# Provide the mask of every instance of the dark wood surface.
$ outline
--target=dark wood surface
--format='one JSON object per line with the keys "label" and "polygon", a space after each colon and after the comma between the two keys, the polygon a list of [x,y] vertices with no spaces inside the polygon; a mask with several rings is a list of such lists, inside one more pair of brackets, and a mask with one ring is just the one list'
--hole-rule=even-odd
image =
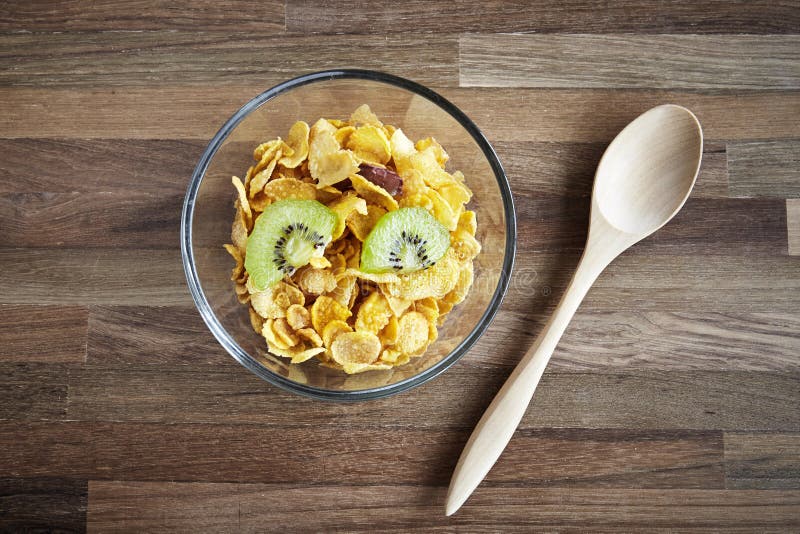
{"label": "dark wood surface", "polygon": [[[800,8],[797,1],[463,2],[194,1],[68,1],[0,3],[0,531],[370,531],[796,532],[800,527]],[[284,393],[254,377],[230,358],[208,332],[187,295],[178,246],[179,213],[188,178],[206,142],[227,117],[252,96],[288,77],[329,67],[373,68],[415,79],[446,95],[476,121],[500,154],[516,196],[520,239],[511,290],[495,323],[468,356],[439,378],[400,397],[351,405],[324,404]],[[606,145],[629,120],[655,104],[680,103],[696,111],[706,133],[704,161],[696,190],[674,222],[624,254],[598,280],[559,345],[528,413],[499,462],[458,515],[445,519],[442,500],[458,455],[480,415],[554,308],[581,254],[594,169]]]}

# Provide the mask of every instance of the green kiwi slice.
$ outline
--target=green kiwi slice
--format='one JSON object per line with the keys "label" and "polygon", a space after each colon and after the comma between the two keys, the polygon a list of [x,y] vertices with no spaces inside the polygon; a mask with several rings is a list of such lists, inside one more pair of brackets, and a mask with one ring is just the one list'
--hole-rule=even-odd
{"label": "green kiwi slice", "polygon": [[360,268],[363,272],[374,273],[394,272],[399,273],[408,273],[425,269],[435,264],[445,253],[450,245],[450,232],[423,207],[410,207],[388,212],[377,222],[363,243]]}
{"label": "green kiwi slice", "polygon": [[322,256],[326,246],[330,241],[338,216],[324,205],[314,200],[282,200],[270,204],[256,220],[254,228],[247,241],[245,259],[245,267],[255,288],[261,290],[273,285],[285,276],[293,274],[296,269],[309,263],[310,259],[315,256]]}

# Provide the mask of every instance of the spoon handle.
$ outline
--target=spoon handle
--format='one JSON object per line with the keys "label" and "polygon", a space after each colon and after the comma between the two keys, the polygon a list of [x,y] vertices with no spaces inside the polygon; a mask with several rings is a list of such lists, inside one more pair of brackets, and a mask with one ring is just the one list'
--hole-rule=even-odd
{"label": "spoon handle", "polygon": [[525,412],[549,360],[558,342],[587,292],[608,261],[595,261],[587,249],[566,291],[547,324],[535,342],[527,352],[500,390],[480,420],[463,450],[451,480],[446,500],[446,515],[451,515],[462,505],[490,470],[510,440]]}

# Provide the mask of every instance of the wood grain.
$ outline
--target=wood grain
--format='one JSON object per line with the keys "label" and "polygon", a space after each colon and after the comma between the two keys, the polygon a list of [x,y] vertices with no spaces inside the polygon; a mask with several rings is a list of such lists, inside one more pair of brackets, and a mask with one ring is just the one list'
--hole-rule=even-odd
{"label": "wood grain", "polygon": [[[582,309],[575,317],[555,353],[550,368],[561,371],[655,370],[742,371],[799,371],[800,363],[796,357],[800,347],[800,338],[793,333],[799,327],[797,315],[772,313],[635,312],[593,311]],[[212,366],[229,363],[230,358],[210,333],[193,306],[92,306],[89,315],[88,362],[111,365]],[[486,332],[459,365],[481,367],[507,367],[514,364],[520,348],[532,343],[546,317],[502,310],[492,329]],[[501,344],[509,350],[496,350]]]}
{"label": "wood grain", "polygon": [[[795,1],[649,0],[597,3],[586,0],[406,2],[193,0],[0,2],[0,385],[0,532],[320,532],[800,532],[798,437],[800,433],[800,197],[797,154],[800,135],[800,5]],[[186,289],[178,243],[180,203],[199,157],[218,128],[250,98],[295,75],[329,67],[371,68],[404,76],[433,88],[472,118],[498,151],[515,193],[519,227],[517,263],[502,310],[485,335],[457,365],[428,384],[390,399],[353,404],[322,403],[283,392],[251,374],[230,357],[205,326]],[[674,221],[612,264],[587,297],[561,343],[521,428],[487,480],[456,517],[443,517],[445,485],[471,429],[557,304],[582,250],[594,170],[606,146],[631,119],[663,102],[685,105],[697,114],[705,131],[703,166],[689,203]]]}
{"label": "wood grain", "polygon": [[459,38],[460,87],[527,87],[550,88],[635,88],[741,90],[766,89],[796,89],[800,87],[800,39],[796,36],[749,36],[669,35],[645,36],[624,34],[604,35],[465,35]]}
{"label": "wood grain", "polygon": [[[390,426],[348,426],[346,433],[334,425],[323,426],[310,438],[305,426],[255,425],[222,425],[53,422],[26,424],[2,424],[0,457],[6,465],[12,465],[14,476],[28,477],[46,474],[78,478],[113,480],[151,480],[180,479],[190,481],[288,483],[347,485],[371,484],[446,485],[459,451],[468,436],[467,430],[415,429]],[[638,488],[692,488],[721,489],[725,486],[721,432],[674,431],[564,430],[544,429],[522,432],[487,481],[488,485],[514,485],[519,479],[532,486]]]}
{"label": "wood grain", "polygon": [[[587,296],[581,309],[601,311],[642,311],[675,310],[727,313],[747,307],[750,312],[795,312],[800,283],[796,259],[792,257],[775,257],[767,264],[757,258],[745,256],[709,255],[705,256],[636,254],[632,251],[612,263]],[[7,249],[0,249],[0,264],[5,272],[0,282],[0,304],[36,303],[40,304],[191,305],[178,250],[40,249]],[[505,305],[509,311],[545,314],[560,295],[578,259],[578,252],[548,253],[521,246],[516,272]],[[52,291],[52,284],[57,284],[58,292]],[[670,277],[681,281],[678,285]],[[146,256],[147,262],[138,261]]]}
{"label": "wood grain", "polygon": [[[800,279],[796,257],[774,256],[767,263],[756,257],[719,255],[658,255],[651,249],[649,254],[639,254],[634,250],[637,245],[612,263],[599,278],[582,303],[581,311],[676,311],[724,313],[741,311],[771,313],[796,313]],[[558,301],[579,259],[579,252],[552,253],[535,249],[520,241],[515,269],[504,305],[505,310],[529,314],[533,317],[544,317]]]}
{"label": "wood grain", "polygon": [[0,478],[0,529],[6,532],[83,532],[86,527],[86,518],[88,486],[87,481],[64,478],[5,478]]}
{"label": "wood grain", "polygon": [[[344,530],[350,532],[367,532],[415,529],[429,531],[492,530],[502,523],[505,531],[529,532],[533,529],[579,532],[589,529],[595,532],[635,531],[646,532],[712,531],[722,529],[727,532],[768,531],[776,532],[798,526],[796,508],[800,502],[800,491],[652,490],[607,490],[602,492],[555,488],[542,489],[520,488],[481,488],[462,512],[449,519],[439,513],[439,504],[444,496],[444,488],[405,486],[296,487],[236,484],[116,482],[90,481],[89,486],[90,501],[87,519],[88,531],[114,532],[133,528],[138,530],[180,532],[192,530],[293,531]],[[528,510],[509,523],[505,510]],[[342,509],[342,502],[347,502],[347,510]]]}
{"label": "wood grain", "polygon": [[88,193],[84,192],[67,193],[12,193],[0,194],[0,226],[6,230],[0,237],[0,247],[66,247],[167,248],[174,249],[178,242],[178,233],[184,194],[117,192]]}
{"label": "wood grain", "polygon": [[[143,250],[107,248],[103,249],[26,249],[0,248],[0,264],[4,274],[0,281],[0,303],[18,304],[34,301],[38,304],[187,304],[191,303],[182,268],[179,249]],[[177,243],[178,236],[176,228],[173,240]]]}
{"label": "wood grain", "polygon": [[86,360],[87,333],[88,327],[88,311],[85,307],[73,306],[0,305],[0,339],[4,340],[0,346],[0,362],[32,362],[53,363],[82,362]]}
{"label": "wood grain", "polygon": [[[0,193],[0,225],[8,231],[0,237],[0,247],[10,248],[101,247],[168,249],[176,248],[183,194],[116,192],[96,193],[74,192],[70,193]],[[648,254],[655,251],[661,254],[786,254],[787,239],[784,203],[783,199],[715,199],[691,198],[673,222],[634,249],[634,254]],[[516,195],[519,200],[517,214],[520,236],[526,247],[546,251],[579,250],[584,246],[588,224],[589,197],[575,198],[538,193],[525,188]]]}
{"label": "wood grain", "polygon": [[[750,140],[800,137],[800,121],[794,120],[800,104],[800,92],[781,92],[765,94],[704,94],[695,92],[520,89],[485,88],[449,88],[432,86],[451,100],[476,122],[491,141],[590,142],[609,142],[630,120],[651,107],[665,103],[677,103],[689,108],[700,118],[707,141]],[[154,87],[74,88],[51,89],[28,87],[0,87],[0,102],[4,102],[5,120],[0,123],[0,138],[68,138],[209,139],[228,118],[246,102],[268,88],[270,84],[260,79],[239,85],[226,85],[224,92],[209,86],[193,87],[189,92],[179,85]],[[84,112],[88,107],[96,112],[89,114]]]}
{"label": "wood grain", "polygon": [[611,3],[600,7],[594,2],[584,0],[528,2],[524,0],[502,1],[463,0],[445,4],[414,0],[399,3],[387,0],[370,3],[370,10],[357,1],[337,1],[291,0],[286,7],[287,29],[294,32],[311,33],[365,33],[384,34],[412,28],[416,32],[439,32],[443,28],[461,32],[556,32],[601,33],[613,32],[666,33],[794,33],[800,21],[792,3],[759,1],[750,3],[713,0],[702,5],[684,0],[659,1],[641,0]]}
{"label": "wood grain", "polygon": [[[558,346],[549,365],[551,370],[594,370],[598,371],[643,369],[682,370],[800,371],[800,338],[796,335],[798,316],[793,313],[745,313],[669,312],[659,311],[637,312],[595,311],[580,309]],[[483,336],[465,359],[464,365],[508,366],[514,364],[520,348],[532,343],[543,326],[544,317],[536,321],[530,314],[503,311],[492,329]],[[501,345],[511,350],[496,350]]]}
{"label": "wood grain", "polygon": [[601,90],[494,88],[443,88],[441,93],[460,107],[483,131],[493,141],[541,141],[610,142],[625,125],[646,110],[657,105],[668,103],[683,105],[695,113],[703,126],[705,141],[712,141],[745,139],[752,140],[800,136],[800,126],[793,120],[800,106],[800,93],[794,91],[729,95],[723,94],[705,94],[701,92]]}
{"label": "wood grain", "polygon": [[77,0],[45,0],[30,3],[20,2],[8,2],[0,5],[0,31],[25,31],[29,32],[77,30],[140,30],[179,29],[194,30],[199,27],[208,29],[236,31],[246,30],[277,33],[283,31],[285,26],[284,16],[285,2],[281,0],[267,0],[255,4],[241,0],[227,0],[223,1],[201,0],[171,2],[160,0],[141,0],[129,1],[122,4],[106,0],[88,3]]}
{"label": "wood grain", "polygon": [[[607,143],[527,142],[502,141],[493,144],[512,185],[512,190],[515,196],[533,199],[543,195],[557,195],[563,197],[590,197],[596,168],[607,146]],[[724,145],[707,144],[704,148],[701,169],[692,193],[692,198],[728,198],[728,179],[727,158]],[[525,208],[524,204],[518,203],[518,209]]]}
{"label": "wood grain", "polygon": [[[403,411],[397,411],[397,400],[390,399],[349,405],[323,404],[294,397],[266,384],[242,369],[232,359],[215,369],[166,368],[154,365],[88,366],[70,371],[68,418],[97,421],[282,424],[295,425],[380,424],[391,421],[395,424],[425,427],[472,428],[490,397],[507,377],[508,369],[458,366],[431,383],[403,397]],[[800,398],[797,374],[765,372],[657,371],[642,370],[599,373],[546,373],[521,428],[557,427],[642,429],[763,430],[795,431],[800,428],[800,417],[794,407]],[[526,347],[519,347],[518,357]],[[452,391],[469,392],[456,395]]]}
{"label": "wood grain", "polygon": [[68,381],[67,369],[64,365],[35,363],[14,363],[0,362],[0,420],[29,421],[56,419],[62,418],[66,414]]}
{"label": "wood grain", "polygon": [[786,199],[787,226],[788,254],[796,256],[800,256],[800,199]]}
{"label": "wood grain", "polygon": [[[744,255],[760,254],[781,255],[787,251],[786,224],[782,199],[711,199],[690,197],[675,219],[636,246],[627,254],[682,254],[705,255],[709,254]],[[549,195],[537,192],[519,191],[515,188],[518,200],[517,217],[519,236],[526,249],[554,252],[561,250],[582,250],[585,244],[589,221],[590,197],[575,198]]]}
{"label": "wood grain", "polygon": [[[236,84],[256,78],[264,90],[285,80],[311,71],[354,66],[379,70],[386,69],[395,74],[415,79],[421,83],[444,86],[458,85],[457,39],[448,35],[422,38],[413,34],[388,35],[378,39],[368,36],[330,36],[323,41],[313,36],[274,36],[248,33],[187,31],[146,32],[92,32],[0,34],[0,85],[20,85],[34,87],[156,86],[163,84],[211,84],[218,86]],[[339,50],[359,50],[358,55],[345,60]]]}
{"label": "wood grain", "polygon": [[63,193],[81,192],[86,193],[129,193],[184,194],[195,165],[207,143],[205,140],[175,140],[163,139],[151,140],[129,139],[67,139],[0,139],[0,151],[5,155],[0,164],[0,193],[29,193],[40,192]]}
{"label": "wood grain", "polygon": [[114,364],[177,365],[196,366],[205,364],[215,366],[229,362],[229,356],[211,334],[194,306],[91,306],[89,316],[88,361],[96,363]]}
{"label": "wood grain", "polygon": [[800,489],[800,434],[766,434],[726,433],[724,437],[725,451],[726,487],[737,489]]}
{"label": "wood grain", "polygon": [[728,155],[730,175],[730,196],[741,197],[766,196],[779,198],[800,197],[800,142],[791,140],[777,140],[775,141],[731,143],[728,147]]}

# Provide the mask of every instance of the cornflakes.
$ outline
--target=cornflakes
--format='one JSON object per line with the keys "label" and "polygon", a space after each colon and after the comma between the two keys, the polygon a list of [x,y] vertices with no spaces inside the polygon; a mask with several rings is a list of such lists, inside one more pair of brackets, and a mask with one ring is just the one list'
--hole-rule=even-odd
{"label": "cornflakes", "polygon": [[[431,137],[413,141],[399,128],[382,123],[367,105],[361,105],[347,120],[319,119],[311,126],[302,120],[292,124],[285,140],[278,138],[259,144],[253,151],[254,165],[249,166],[243,180],[233,177],[235,215],[231,231],[231,243],[224,246],[235,262],[231,275],[237,300],[247,306],[251,328],[263,336],[271,354],[297,364],[313,359],[348,374],[392,369],[422,355],[438,336],[448,312],[467,298],[475,275],[472,261],[480,253],[475,212],[466,208],[473,197],[462,172],[445,170],[451,156]],[[254,286],[246,265],[248,240],[261,214],[272,204],[292,200],[322,202],[336,217],[330,237],[308,261],[294,267],[279,281],[261,291]],[[386,213],[408,207],[423,208],[448,229],[450,244],[444,256],[416,271],[367,273],[360,270],[363,243]],[[302,231],[314,231],[302,225]]]}

